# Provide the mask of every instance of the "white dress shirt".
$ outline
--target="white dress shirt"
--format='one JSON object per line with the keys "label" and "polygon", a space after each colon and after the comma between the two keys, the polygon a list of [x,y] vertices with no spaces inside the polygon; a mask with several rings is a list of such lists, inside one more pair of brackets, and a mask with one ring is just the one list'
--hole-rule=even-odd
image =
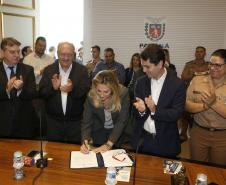
{"label": "white dress shirt", "polygon": [[[151,81],[151,95],[153,100],[155,104],[156,105],[157,105],[162,88],[163,85],[167,74],[167,71],[164,67],[164,72],[162,76],[157,80],[152,78]],[[155,121],[152,119],[150,115],[149,115],[147,119],[144,124],[144,129],[148,132],[152,134],[156,134]],[[151,115],[154,115],[153,111],[152,113],[151,111]]]}
{"label": "white dress shirt", "polygon": [[34,52],[30,53],[28,56],[27,55],[24,59],[23,63],[31,66],[34,68],[34,72],[36,80],[36,84],[39,84],[40,81],[42,76],[40,73],[41,71],[42,70],[47,66],[53,63],[54,61],[54,59],[50,56],[48,54],[44,54],[40,57]]}
{"label": "white dress shirt", "polygon": [[[12,66],[7,65],[4,61],[3,61],[3,65],[7,76],[8,82],[10,80],[11,70],[8,68]],[[16,75],[17,65],[18,64],[14,65],[14,66],[13,70]],[[22,90],[20,89],[21,90],[17,90],[17,98],[19,96]],[[8,97],[10,98],[10,94],[11,93],[7,92]]]}
{"label": "white dress shirt", "polygon": [[[63,86],[67,84],[68,80],[68,78],[70,74],[72,67],[72,63],[70,66],[67,70],[66,73],[62,68],[60,64],[59,65],[59,70],[61,78],[61,86]],[[66,92],[61,91],[61,95],[62,107],[64,115],[66,113],[67,99],[68,93]]]}

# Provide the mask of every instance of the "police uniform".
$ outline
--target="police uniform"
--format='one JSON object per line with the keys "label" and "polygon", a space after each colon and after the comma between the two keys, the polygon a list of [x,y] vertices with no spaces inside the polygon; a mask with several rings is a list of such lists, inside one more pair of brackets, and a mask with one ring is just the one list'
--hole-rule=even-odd
{"label": "police uniform", "polygon": [[[194,114],[194,123],[190,133],[191,137],[190,142],[191,158],[194,160],[198,160],[215,163],[219,164],[226,165],[226,118],[223,117],[211,108],[208,108],[205,110]],[[201,96],[201,92],[206,91],[210,91],[210,87],[211,79],[210,75],[201,75],[193,78],[187,91],[187,99],[195,103],[202,103]],[[219,103],[225,105],[226,110],[226,80],[222,84],[215,86],[216,101],[213,103],[217,105]]]}
{"label": "police uniform", "polygon": [[208,62],[198,63],[194,60],[186,63],[181,76],[183,81],[184,80],[187,84],[188,86],[190,82],[194,76],[198,73],[200,73],[208,71]]}
{"label": "police uniform", "polygon": [[[186,63],[181,76],[182,80],[184,80],[186,87],[188,87],[190,82],[194,76],[200,75],[204,75],[207,74],[208,68],[208,62],[204,61],[200,63],[195,60],[193,60],[191,61]],[[182,142],[187,139],[187,133],[188,123],[191,127],[192,125],[192,119],[193,119],[191,114],[185,111],[184,112],[181,118],[181,122],[180,122],[182,125],[178,127],[181,127],[181,132],[180,136],[181,142]]]}

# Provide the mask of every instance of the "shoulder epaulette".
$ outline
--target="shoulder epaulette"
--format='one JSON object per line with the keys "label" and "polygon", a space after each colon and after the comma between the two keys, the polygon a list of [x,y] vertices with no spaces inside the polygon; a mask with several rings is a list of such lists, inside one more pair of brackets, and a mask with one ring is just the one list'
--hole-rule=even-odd
{"label": "shoulder epaulette", "polygon": [[209,71],[205,71],[203,72],[196,72],[195,71],[194,76],[204,76],[209,74]]}

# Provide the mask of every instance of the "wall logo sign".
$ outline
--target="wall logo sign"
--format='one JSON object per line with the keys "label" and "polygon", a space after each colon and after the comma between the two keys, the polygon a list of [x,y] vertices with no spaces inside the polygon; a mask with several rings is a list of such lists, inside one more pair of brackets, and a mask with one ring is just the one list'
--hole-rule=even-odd
{"label": "wall logo sign", "polygon": [[162,39],[164,37],[165,33],[166,19],[162,17],[147,17],[145,20],[145,24],[144,28],[146,37],[152,41],[158,41]]}

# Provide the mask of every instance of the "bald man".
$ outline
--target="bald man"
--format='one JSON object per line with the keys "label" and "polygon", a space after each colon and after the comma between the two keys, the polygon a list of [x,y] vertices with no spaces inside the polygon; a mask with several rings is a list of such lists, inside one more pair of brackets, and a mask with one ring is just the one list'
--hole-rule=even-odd
{"label": "bald man", "polygon": [[53,64],[46,67],[43,73],[43,76],[39,85],[40,87],[40,96],[44,99],[46,107],[47,117],[47,139],[54,141],[62,141],[67,142],[80,143],[81,137],[81,122],[83,111],[83,106],[87,93],[89,89],[90,83],[87,71],[85,67],[77,63],[73,62],[74,56],[74,45],[68,42],[63,42],[58,45],[57,54],[59,59]]}

